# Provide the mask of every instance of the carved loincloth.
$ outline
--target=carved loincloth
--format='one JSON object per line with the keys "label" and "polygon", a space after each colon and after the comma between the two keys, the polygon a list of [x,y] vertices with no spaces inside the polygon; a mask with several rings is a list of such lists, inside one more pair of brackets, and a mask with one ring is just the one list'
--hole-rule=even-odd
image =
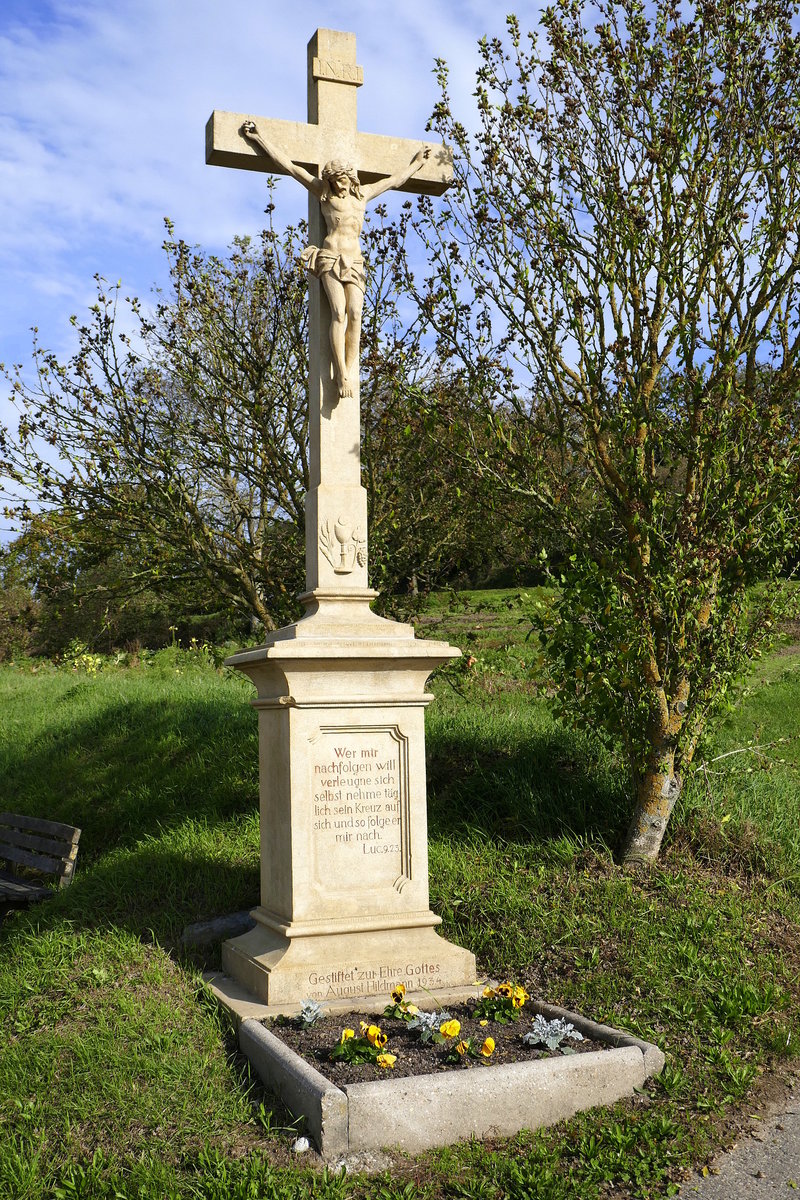
{"label": "carved loincloth", "polygon": [[353,284],[364,293],[366,285],[366,277],[364,271],[364,261],[362,257],[349,258],[317,246],[309,246],[301,254],[301,260],[306,268],[317,277],[330,273],[343,285]]}

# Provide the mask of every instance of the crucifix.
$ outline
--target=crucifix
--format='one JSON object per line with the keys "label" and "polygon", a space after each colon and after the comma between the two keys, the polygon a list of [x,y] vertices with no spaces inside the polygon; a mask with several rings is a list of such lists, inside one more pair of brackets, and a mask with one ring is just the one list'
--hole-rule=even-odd
{"label": "crucifix", "polygon": [[310,274],[309,430],[310,489],[306,499],[306,602],[332,595],[368,599],[366,494],[360,480],[359,341],[365,279],[359,239],[366,203],[390,189],[426,194],[441,194],[452,180],[452,156],[450,148],[357,131],[356,96],[364,74],[356,62],[355,35],[319,28],[308,44],[308,124],[214,111],[206,127],[206,159],[209,164],[290,175],[307,188],[310,244],[302,258]]}
{"label": "crucifix", "polygon": [[448,148],[362,133],[356,127],[356,90],[362,81],[353,34],[318,29],[308,47],[308,125],[215,111],[207,125],[208,163],[290,175],[309,191],[309,246],[301,257],[309,273],[310,313],[309,394],[310,486],[306,501],[306,616],[226,660],[254,682],[259,722],[261,844],[261,900],[252,914],[256,928],[223,944],[222,959],[227,976],[274,1011],[293,1012],[304,997],[347,1008],[354,999],[382,1007],[399,981],[415,996],[443,1002],[464,996],[475,975],[475,956],[434,932],[440,920],[429,908],[424,730],[425,682],[434,669],[460,653],[443,642],[416,639],[412,626],[384,619],[369,609],[374,593],[367,585],[367,497],[361,484],[358,346],[365,273],[358,241],[366,202],[389,188],[439,195],[453,177]]}

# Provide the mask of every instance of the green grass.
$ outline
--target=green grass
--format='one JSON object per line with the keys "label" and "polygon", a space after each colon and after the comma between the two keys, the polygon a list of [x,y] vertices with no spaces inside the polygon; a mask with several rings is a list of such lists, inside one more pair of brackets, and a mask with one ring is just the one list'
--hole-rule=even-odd
{"label": "green grass", "polygon": [[737,705],[720,726],[712,745],[708,746],[687,798],[681,819],[690,830],[704,822],[710,834],[710,854],[716,854],[720,841],[751,848],[753,856],[766,868],[782,874],[797,888],[800,875],[800,653],[787,653],[785,648],[757,665]]}
{"label": "green grass", "polygon": [[434,1152],[372,1179],[307,1172],[291,1161],[289,1119],[254,1083],[199,983],[198,967],[216,963],[219,948],[189,957],[179,947],[180,930],[192,921],[246,907],[258,899],[257,726],[246,680],[214,669],[204,654],[165,650],[134,667],[107,666],[96,675],[42,665],[0,670],[0,794],[2,806],[76,823],[83,829],[76,882],[54,901],[6,920],[0,936],[0,1113],[0,1196],[9,1200],[318,1197],[380,1198],[537,1197],[660,1197],[721,1142],[760,1080],[798,1051],[800,986],[800,831],[797,819],[800,713],[800,654],[783,652],[761,662],[686,790],[659,867],[637,875],[620,871],[610,853],[624,830],[627,812],[623,777],[612,753],[554,722],[537,677],[522,604],[510,592],[473,595],[469,604],[435,606],[420,630],[459,643],[466,655],[433,683],[438,699],[428,712],[431,892],[446,935],[476,951],[482,970],[524,981],[535,994],[653,1038],[669,1055],[666,1073],[633,1101],[497,1144],[472,1143]]}

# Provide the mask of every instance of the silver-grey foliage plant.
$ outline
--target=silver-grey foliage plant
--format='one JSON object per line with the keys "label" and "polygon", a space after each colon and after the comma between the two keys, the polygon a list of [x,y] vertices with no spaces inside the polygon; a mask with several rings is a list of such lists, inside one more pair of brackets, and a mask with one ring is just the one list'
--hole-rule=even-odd
{"label": "silver-grey foliage plant", "polygon": [[576,1030],[573,1024],[560,1018],[549,1021],[540,1014],[537,1014],[532,1023],[532,1030],[522,1035],[522,1041],[528,1046],[545,1045],[552,1051],[556,1051],[564,1040],[580,1041],[584,1040],[582,1034]]}
{"label": "silver-grey foliage plant", "polygon": [[308,998],[301,1001],[299,1018],[302,1025],[307,1028],[312,1026],[318,1022],[323,1016],[323,1010],[321,1005],[313,999]]}
{"label": "silver-grey foliage plant", "polygon": [[443,1010],[436,1012],[419,1012],[408,1024],[409,1030],[418,1032],[421,1043],[426,1043],[432,1040],[435,1034],[439,1032],[440,1025],[452,1019],[449,1012]]}

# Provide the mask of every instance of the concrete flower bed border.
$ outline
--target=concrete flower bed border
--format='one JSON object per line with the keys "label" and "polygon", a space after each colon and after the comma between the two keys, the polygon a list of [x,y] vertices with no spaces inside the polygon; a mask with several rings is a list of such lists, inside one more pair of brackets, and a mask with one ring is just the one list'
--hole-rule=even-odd
{"label": "concrete flower bed border", "polygon": [[222,979],[213,977],[207,980],[223,1006],[238,1020],[238,1043],[267,1088],[279,1097],[294,1114],[305,1116],[307,1133],[325,1159],[392,1146],[413,1153],[470,1137],[509,1136],[521,1130],[551,1125],[578,1112],[625,1098],[664,1068],[664,1055],[656,1045],[563,1009],[533,1001],[527,1011],[571,1022],[584,1036],[606,1044],[610,1049],[517,1063],[350,1084],[338,1088],[264,1026],[256,1013],[233,1008]]}

